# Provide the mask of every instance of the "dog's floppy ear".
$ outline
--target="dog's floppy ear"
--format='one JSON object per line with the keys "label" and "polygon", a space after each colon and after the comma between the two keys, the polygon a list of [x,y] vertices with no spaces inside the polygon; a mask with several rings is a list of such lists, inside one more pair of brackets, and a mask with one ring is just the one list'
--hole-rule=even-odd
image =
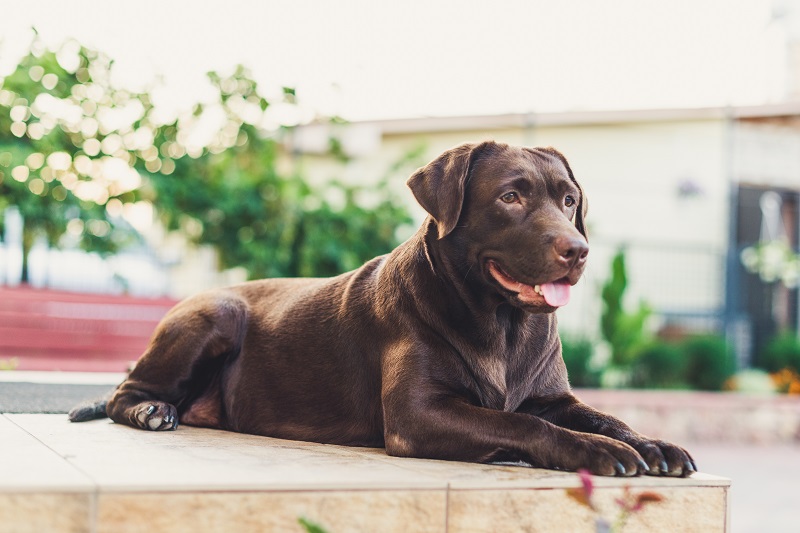
{"label": "dog's floppy ear", "polygon": [[569,177],[579,190],[580,194],[580,200],[576,212],[575,225],[578,230],[588,241],[588,237],[586,229],[585,220],[588,210],[588,201],[582,187],[575,178],[572,170],[565,156],[553,147],[537,148],[536,149],[556,157],[561,161],[566,168]]}
{"label": "dog's floppy ear", "polygon": [[407,184],[418,202],[431,216],[437,225],[439,239],[443,238],[455,228],[461,212],[470,165],[477,148],[486,144],[466,143],[448,150],[426,165],[414,172],[408,180]]}

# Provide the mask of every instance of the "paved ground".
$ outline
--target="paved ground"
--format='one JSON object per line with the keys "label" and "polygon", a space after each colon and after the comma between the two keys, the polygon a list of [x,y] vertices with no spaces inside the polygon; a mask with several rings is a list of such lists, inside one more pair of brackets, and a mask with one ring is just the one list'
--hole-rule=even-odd
{"label": "paved ground", "polygon": [[53,384],[14,382],[0,382],[0,412],[5,413],[65,413],[81,401],[100,397],[113,388],[107,385],[85,385]]}
{"label": "paved ground", "polygon": [[800,447],[787,445],[762,447],[756,446],[728,445],[721,443],[687,444],[701,471],[733,479],[731,491],[732,533],[797,533],[800,529]]}
{"label": "paved ground", "polygon": [[[703,472],[730,478],[734,481],[731,493],[732,511],[732,533],[797,533],[800,529],[800,447],[787,445],[762,447],[756,446],[728,445],[724,443],[683,443],[690,450]],[[62,383],[33,383],[21,381],[19,377],[12,382],[6,381],[0,375],[0,413],[64,413],[81,400],[96,398],[111,389],[118,380],[118,376],[109,376],[106,384],[98,383],[102,378],[87,379],[88,383],[67,385]]]}
{"label": "paved ground", "polygon": [[101,397],[110,391],[125,378],[123,373],[83,372],[46,372],[0,371],[0,413],[65,413],[80,402]]}

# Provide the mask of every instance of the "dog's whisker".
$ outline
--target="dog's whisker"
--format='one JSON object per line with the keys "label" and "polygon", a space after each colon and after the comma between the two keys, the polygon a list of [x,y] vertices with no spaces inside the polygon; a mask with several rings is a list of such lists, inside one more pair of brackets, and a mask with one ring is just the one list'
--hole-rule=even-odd
{"label": "dog's whisker", "polygon": [[464,277],[463,281],[466,282],[466,281],[471,270],[474,265],[474,263],[470,263],[469,267]]}

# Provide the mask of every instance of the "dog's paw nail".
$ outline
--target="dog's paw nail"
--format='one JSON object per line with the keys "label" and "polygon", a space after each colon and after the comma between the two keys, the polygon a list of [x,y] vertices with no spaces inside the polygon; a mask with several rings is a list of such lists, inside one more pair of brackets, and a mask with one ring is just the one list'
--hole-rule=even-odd
{"label": "dog's paw nail", "polygon": [[153,405],[150,405],[147,410],[146,413],[148,415],[152,414],[155,410],[157,408]]}
{"label": "dog's paw nail", "polygon": [[617,471],[620,475],[622,475],[626,474],[626,470],[623,464],[618,462],[615,467]]}
{"label": "dog's paw nail", "polygon": [[694,466],[690,461],[686,461],[684,464],[685,470],[691,473],[692,472],[696,472],[696,470]]}
{"label": "dog's paw nail", "polygon": [[662,461],[660,465],[660,469],[662,473],[667,473],[669,469],[666,461]]}
{"label": "dog's paw nail", "polygon": [[645,461],[641,460],[640,459],[639,464],[641,468],[644,472],[649,472],[650,470],[650,468]]}

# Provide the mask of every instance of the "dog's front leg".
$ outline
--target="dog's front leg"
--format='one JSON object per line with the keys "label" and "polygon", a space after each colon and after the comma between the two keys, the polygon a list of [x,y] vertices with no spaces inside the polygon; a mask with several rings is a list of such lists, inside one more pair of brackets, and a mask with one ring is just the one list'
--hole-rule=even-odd
{"label": "dog's front leg", "polygon": [[601,412],[583,403],[570,393],[555,397],[532,398],[523,403],[518,411],[535,415],[558,426],[580,432],[603,435],[630,445],[640,453],[647,463],[650,470],[648,474],[654,475],[687,476],[697,471],[696,464],[687,451],[680,447],[662,440],[652,439],[638,433],[620,420],[610,415]]}
{"label": "dog's front leg", "polygon": [[475,406],[461,398],[450,395],[432,395],[421,399],[417,390],[412,401],[408,403],[409,395],[398,393],[384,396],[385,445],[388,455],[411,457],[479,462],[488,462],[500,460],[521,460],[537,467],[575,471],[584,468],[597,475],[634,475],[645,473],[647,467],[639,453],[627,444],[601,435],[589,435],[563,428],[529,414],[506,412]]}

